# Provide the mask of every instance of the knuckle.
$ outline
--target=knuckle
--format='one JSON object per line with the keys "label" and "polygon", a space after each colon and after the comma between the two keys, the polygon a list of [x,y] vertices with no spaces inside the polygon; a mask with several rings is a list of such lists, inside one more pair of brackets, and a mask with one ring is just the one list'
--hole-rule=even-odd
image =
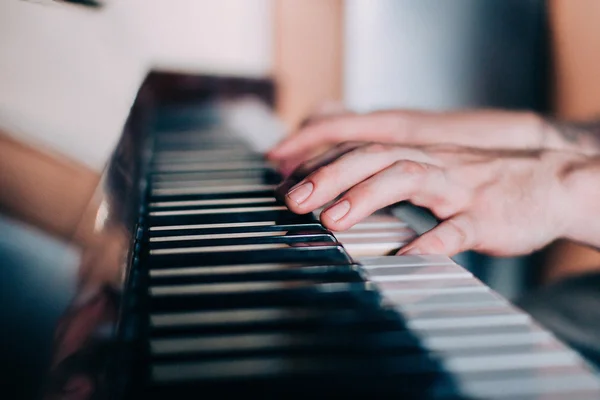
{"label": "knuckle", "polygon": [[427,172],[428,169],[426,165],[414,161],[406,160],[400,160],[393,163],[393,168],[400,173],[406,174],[417,175],[421,175]]}
{"label": "knuckle", "polygon": [[381,143],[369,143],[369,144],[362,146],[361,151],[366,154],[378,154],[387,151],[389,147],[388,145]]}
{"label": "knuckle", "polygon": [[332,163],[327,165],[323,166],[316,171],[311,175],[310,179],[315,185],[322,184],[320,185],[326,184],[330,184],[335,181],[337,175],[335,166]]}
{"label": "knuckle", "polygon": [[450,227],[458,237],[461,244],[465,246],[469,246],[473,245],[474,240],[473,233],[474,232],[473,225],[470,219],[464,216],[460,218],[453,218],[447,221]]}

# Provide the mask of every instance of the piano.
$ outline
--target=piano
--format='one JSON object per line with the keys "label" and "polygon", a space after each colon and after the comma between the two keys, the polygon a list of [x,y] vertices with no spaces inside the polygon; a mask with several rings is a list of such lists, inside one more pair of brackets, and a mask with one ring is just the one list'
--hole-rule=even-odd
{"label": "piano", "polygon": [[[66,296],[60,287],[28,309],[29,318],[45,318],[34,308],[63,299],[64,305],[45,326],[52,326],[51,336],[40,334],[36,341],[46,343],[48,352],[39,351],[40,373],[27,379],[13,376],[12,386],[42,399],[164,399],[256,397],[314,398],[351,397],[383,397],[431,399],[600,399],[600,376],[593,362],[535,319],[490,289],[452,259],[442,256],[393,256],[394,251],[422,231],[411,222],[395,217],[390,210],[380,211],[347,232],[331,233],[320,224],[316,215],[293,215],[276,197],[273,190],[282,178],[245,137],[231,130],[223,121],[221,99],[252,93],[272,101],[272,88],[259,81],[205,77],[197,81],[155,72],[143,84],[116,149],[73,237],[89,237],[82,257],[75,262],[72,295]],[[35,286],[20,285],[16,279],[3,282],[24,291],[35,292]],[[19,257],[4,257],[8,268],[19,268]],[[37,245],[41,256],[50,264],[52,255]],[[14,343],[29,347],[29,335]],[[9,357],[3,367],[16,366]]]}

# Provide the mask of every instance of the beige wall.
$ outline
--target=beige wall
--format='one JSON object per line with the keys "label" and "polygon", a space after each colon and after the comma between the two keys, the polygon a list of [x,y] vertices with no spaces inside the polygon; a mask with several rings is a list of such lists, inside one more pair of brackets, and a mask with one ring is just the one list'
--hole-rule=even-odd
{"label": "beige wall", "polygon": [[69,156],[98,171],[103,167],[120,134],[138,87],[151,65],[194,72],[215,72],[256,76],[270,74],[271,68],[271,0],[126,0],[108,1],[106,7],[96,10],[70,5],[29,2],[18,0],[1,0],[0,5],[0,129],[18,138]]}

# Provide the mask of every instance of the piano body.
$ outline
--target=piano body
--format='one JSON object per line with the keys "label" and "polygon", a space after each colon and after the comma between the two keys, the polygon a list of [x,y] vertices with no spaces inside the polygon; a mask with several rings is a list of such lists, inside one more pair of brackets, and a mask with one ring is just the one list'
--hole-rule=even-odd
{"label": "piano body", "polygon": [[[38,341],[51,343],[49,351],[38,354],[42,368],[35,381],[16,376],[12,385],[44,399],[168,399],[211,397],[390,397],[403,398],[600,399],[600,379],[593,365],[526,314],[488,288],[451,259],[440,256],[393,256],[389,254],[419,232],[412,225],[383,210],[349,231],[335,234],[326,230],[313,215],[293,215],[275,198],[273,188],[281,178],[246,138],[230,128],[224,103],[251,93],[269,104],[274,97],[271,83],[252,79],[180,76],[153,72],[141,87],[119,143],[71,238],[83,249],[82,257],[70,262],[77,278],[70,281],[71,290],[57,289],[40,301],[68,300],[52,322],[52,338],[40,335]],[[8,295],[36,290],[13,278]],[[4,246],[5,269],[18,268],[23,257],[10,257]],[[57,263],[43,246],[36,246],[37,258]],[[21,242],[23,251],[30,253],[36,241]],[[57,233],[50,223],[39,228]],[[35,318],[44,318],[41,306]]]}

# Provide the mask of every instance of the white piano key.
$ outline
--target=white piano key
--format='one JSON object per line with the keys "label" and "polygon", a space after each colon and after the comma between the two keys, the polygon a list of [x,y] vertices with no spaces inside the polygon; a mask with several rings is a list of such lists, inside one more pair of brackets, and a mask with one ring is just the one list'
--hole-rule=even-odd
{"label": "white piano key", "polygon": [[425,263],[421,265],[394,265],[372,266],[366,268],[364,264],[359,265],[368,277],[377,277],[401,275],[411,275],[415,274],[420,275],[427,274],[450,273],[461,273],[468,277],[472,276],[471,272],[456,264],[429,264]]}
{"label": "white piano key", "polygon": [[308,345],[311,340],[319,339],[316,336],[273,333],[265,333],[263,334],[247,334],[227,335],[209,336],[190,338],[162,339],[157,339],[151,340],[150,345],[151,351],[153,355],[173,354],[195,352],[238,351],[261,348],[262,349],[272,349],[295,345],[303,343]]}
{"label": "white piano key", "polygon": [[284,282],[270,281],[263,281],[259,282],[227,283],[196,284],[178,285],[153,286],[149,289],[152,296],[190,295],[203,294],[218,294],[251,292],[298,288],[313,284],[312,282],[304,281],[288,281]]}
{"label": "white piano key", "polygon": [[289,231],[266,231],[264,232],[246,232],[234,233],[212,234],[190,235],[171,236],[161,237],[153,237],[148,240],[151,242],[172,242],[198,240],[228,239],[245,238],[268,237],[286,236]]}
{"label": "white piano key", "polygon": [[377,255],[386,254],[399,249],[407,243],[405,242],[380,240],[376,242],[365,242],[344,240],[335,235],[338,240],[343,244],[347,251],[353,258],[371,255]]}
{"label": "white piano key", "polygon": [[[538,354],[542,351],[556,351],[561,347],[547,334],[510,336],[506,338],[502,337],[497,340],[499,335],[489,335],[481,337],[477,336],[470,347],[466,341],[474,336],[449,340],[439,340],[439,338],[430,338],[423,341],[416,341],[413,335],[406,331],[362,334],[350,338],[358,343],[365,339],[367,348],[380,349],[388,352],[395,349],[412,348],[418,347],[445,357],[503,354],[527,353]],[[304,346],[311,346],[317,343],[332,347],[338,343],[339,339],[331,335],[327,336],[317,333],[293,332],[273,332],[220,334],[216,335],[209,334],[171,338],[156,338],[151,341],[151,350],[154,355],[200,352],[258,350]],[[342,338],[341,345],[345,346]]]}
{"label": "white piano key", "polygon": [[444,280],[463,279],[469,275],[461,272],[459,273],[450,273],[442,274],[444,273],[434,274],[421,274],[407,275],[385,276],[375,276],[370,278],[370,280],[376,283],[381,282],[392,282],[409,281],[438,280]]}
{"label": "white piano key", "polygon": [[174,160],[185,159],[202,160],[208,157],[212,157],[222,162],[222,157],[229,156],[238,156],[261,157],[263,156],[259,153],[253,152],[243,148],[232,148],[230,149],[222,149],[200,150],[195,149],[171,150],[161,151],[154,156],[154,161],[167,160]]}
{"label": "white piano key", "polygon": [[498,326],[520,324],[528,324],[531,320],[526,314],[518,313],[509,313],[502,315],[495,315],[481,316],[449,318],[412,319],[407,321],[407,325],[416,330],[434,330],[450,328],[460,328],[483,327]]}
{"label": "white piano key", "polygon": [[[589,374],[580,373],[575,375],[556,375],[558,376],[524,378],[504,379],[481,381],[462,379],[457,379],[456,383],[464,395],[475,398],[496,399],[509,399],[514,400],[523,399],[525,395],[531,399],[547,400],[570,399],[583,399],[580,394],[589,395],[591,390],[595,392],[594,397],[589,397],[597,399],[600,394],[600,381]],[[560,397],[550,396],[553,394],[560,394]]]}
{"label": "white piano key", "polygon": [[165,216],[190,215],[202,215],[223,214],[246,213],[277,211],[282,211],[287,210],[287,206],[262,206],[258,207],[241,207],[225,208],[203,209],[178,210],[172,211],[153,211],[148,214],[156,217]]}
{"label": "white piano key", "polygon": [[159,328],[185,326],[196,326],[220,324],[241,324],[245,323],[254,324],[260,322],[271,322],[295,320],[301,320],[311,316],[318,314],[318,310],[311,309],[275,308],[261,308],[257,309],[225,310],[219,311],[190,312],[176,313],[154,314],[150,316],[150,322],[152,327]]}
{"label": "white piano key", "polygon": [[396,305],[404,307],[409,306],[427,306],[443,304],[469,304],[484,303],[494,298],[489,289],[484,286],[474,286],[467,288],[447,288],[452,290],[427,289],[418,291],[417,293],[399,292],[388,294],[383,293],[385,303],[394,306]]}
{"label": "white piano key", "polygon": [[522,314],[507,303],[493,305],[480,305],[479,307],[463,308],[445,307],[441,306],[436,309],[424,310],[408,310],[399,305],[395,307],[397,311],[401,311],[403,316],[408,320],[417,319],[451,318],[460,318],[467,317],[503,315],[512,314]]}
{"label": "white piano key", "polygon": [[442,350],[463,349],[468,349],[478,347],[488,348],[528,344],[534,345],[548,342],[554,339],[553,335],[546,331],[540,330],[528,332],[521,332],[505,334],[470,335],[447,337],[449,336],[433,336],[420,338],[421,342],[425,348]]}
{"label": "white piano key", "polygon": [[476,301],[468,302],[443,302],[427,304],[420,303],[414,304],[395,304],[394,307],[404,315],[410,315],[416,313],[429,311],[450,310],[477,309],[489,307],[509,306],[511,304],[501,297],[492,295],[488,292],[491,295],[484,294],[485,298],[477,298]]}
{"label": "white piano key", "polygon": [[268,250],[290,248],[291,246],[285,243],[265,243],[261,244],[228,245],[217,246],[195,247],[179,248],[153,249],[149,251],[149,255],[163,255],[186,254],[193,254],[227,252],[240,252],[245,251]]}
{"label": "white piano key", "polygon": [[277,201],[275,197],[256,197],[254,198],[244,198],[222,199],[209,199],[203,200],[181,201],[171,201],[151,202],[149,205],[150,208],[167,207],[174,207],[172,208],[181,207],[206,206],[238,205],[244,204],[267,203],[274,203]]}
{"label": "white piano key", "polygon": [[369,257],[361,258],[359,261],[366,270],[374,268],[391,267],[415,266],[438,265],[457,265],[453,260],[446,256],[438,255],[404,255],[402,256]]}
{"label": "white piano key", "polygon": [[556,366],[562,366],[577,365],[580,360],[576,353],[567,349],[553,351],[534,353],[514,354],[487,356],[459,357],[449,357],[442,359],[443,365],[450,371],[457,373],[475,372],[510,369],[544,367],[549,365]]}
{"label": "white piano key", "polygon": [[458,270],[453,268],[446,270],[442,269],[438,270],[428,270],[425,268],[435,268],[432,266],[430,267],[416,267],[418,270],[410,270],[409,268],[391,269],[386,269],[385,273],[374,274],[372,270],[365,274],[370,281],[377,282],[412,281],[419,280],[434,280],[457,279],[462,279],[469,278],[472,276],[468,271],[459,269]]}
{"label": "white piano key", "polygon": [[276,225],[276,221],[255,221],[251,222],[225,223],[214,223],[200,224],[180,225],[156,226],[149,227],[149,231],[157,231],[180,230],[207,229],[226,228],[235,228],[254,227],[258,227],[271,226]]}
{"label": "white piano key", "polygon": [[[404,228],[406,229],[410,229],[407,224],[399,220],[393,221],[364,221],[358,223],[348,230],[349,233],[355,232],[360,232],[364,230],[391,229],[400,229]],[[314,212],[317,216],[321,213]]]}
{"label": "white piano key", "polygon": [[240,274],[256,272],[263,272],[282,271],[303,268],[308,268],[315,269],[320,267],[311,264],[291,263],[270,263],[266,264],[249,264],[231,265],[209,266],[178,268],[152,269],[149,273],[151,277],[163,277],[198,276],[207,276],[217,274]]}
{"label": "white piano key", "polygon": [[[205,163],[210,161],[215,162],[222,162],[224,158],[237,162],[241,162],[264,161],[264,158],[254,153],[232,152],[225,152],[224,149],[216,149],[221,150],[212,156],[203,155],[201,159],[199,155],[186,154],[179,157],[155,157],[151,165],[156,168],[156,167],[160,168],[166,166],[193,164],[197,164],[199,161]],[[221,151],[224,155],[218,155]]]}
{"label": "white piano key", "polygon": [[456,265],[439,265],[427,266],[422,266],[374,268],[366,271],[362,268],[365,274],[371,281],[378,282],[382,281],[417,280],[436,279],[441,280],[446,279],[471,278],[472,274],[468,271]]}
{"label": "white piano key", "polygon": [[414,297],[423,298],[423,296],[429,297],[430,296],[434,296],[439,297],[447,295],[468,295],[480,293],[488,293],[488,289],[483,286],[472,286],[470,287],[455,287],[441,288],[437,287],[414,289],[404,289],[392,292],[383,292],[384,296],[388,298],[391,302],[407,301]]}
{"label": "white piano key", "polygon": [[182,180],[158,182],[152,184],[152,188],[154,189],[187,188],[194,188],[199,186],[206,187],[217,187],[243,185],[257,185],[264,184],[264,178],[260,177],[250,179],[250,178],[233,179],[235,178],[225,179],[206,179],[186,180]]}
{"label": "white piano key", "polygon": [[406,240],[411,238],[414,236],[414,232],[409,229],[403,228],[399,229],[375,230],[356,231],[336,232],[336,237],[342,241],[361,240],[363,241],[373,239],[389,239],[389,238]]}
{"label": "white piano key", "polygon": [[229,170],[248,169],[263,169],[272,167],[269,163],[262,161],[232,161],[230,162],[225,162],[205,163],[199,162],[180,165],[180,164],[168,165],[153,169],[156,172],[172,172],[195,171]]}
{"label": "white piano key", "polygon": [[181,188],[155,189],[151,191],[151,195],[182,195],[205,194],[237,193],[248,193],[266,191],[271,191],[275,189],[276,185],[259,184],[255,185],[244,185],[222,186],[197,187]]}
{"label": "white piano key", "polygon": [[394,280],[388,280],[376,282],[376,285],[383,294],[392,296],[399,292],[400,293],[411,290],[418,289],[426,289],[441,290],[455,288],[477,288],[481,287],[486,288],[481,283],[467,276],[464,276],[459,278],[446,281],[442,280],[418,280],[414,281]]}
{"label": "white piano key", "polygon": [[197,179],[206,180],[231,179],[236,178],[251,178],[264,177],[268,170],[262,169],[250,169],[248,170],[213,171],[192,171],[184,172],[162,173],[154,173],[150,175],[150,180],[152,183],[161,182],[165,182],[181,180],[193,180]]}

